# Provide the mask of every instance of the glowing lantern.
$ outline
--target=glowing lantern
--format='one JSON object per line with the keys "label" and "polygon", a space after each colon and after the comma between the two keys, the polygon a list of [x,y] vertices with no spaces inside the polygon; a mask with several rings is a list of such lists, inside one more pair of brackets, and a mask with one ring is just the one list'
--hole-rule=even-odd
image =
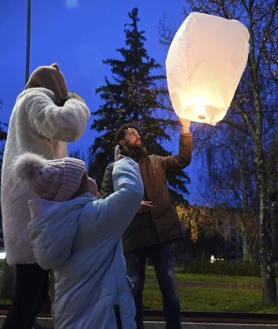
{"label": "glowing lantern", "polygon": [[170,46],[166,61],[167,82],[172,104],[177,115],[182,118],[197,122],[202,122],[214,125],[223,119],[229,107],[247,62],[249,47],[249,33],[247,29],[244,25],[237,21],[200,13],[192,12],[183,23],[177,32]]}

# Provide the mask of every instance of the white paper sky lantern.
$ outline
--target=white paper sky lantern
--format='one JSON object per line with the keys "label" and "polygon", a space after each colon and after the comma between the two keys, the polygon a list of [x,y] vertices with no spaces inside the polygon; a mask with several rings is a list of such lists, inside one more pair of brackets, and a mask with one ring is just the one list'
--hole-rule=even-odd
{"label": "white paper sky lantern", "polygon": [[197,122],[202,122],[214,125],[223,119],[230,105],[243,72],[246,66],[249,49],[249,33],[246,27],[236,20],[230,20],[215,16],[192,12],[183,23],[177,32],[170,46],[166,61],[167,82],[172,104],[177,116]]}

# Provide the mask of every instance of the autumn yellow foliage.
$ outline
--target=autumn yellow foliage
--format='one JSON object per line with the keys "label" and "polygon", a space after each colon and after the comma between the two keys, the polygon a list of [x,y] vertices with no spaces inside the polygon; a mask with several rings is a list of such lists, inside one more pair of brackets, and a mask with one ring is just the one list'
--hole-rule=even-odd
{"label": "autumn yellow foliage", "polygon": [[250,213],[246,216],[239,210],[228,208],[224,206],[220,206],[212,208],[204,206],[191,205],[187,206],[179,204],[176,208],[181,221],[186,229],[190,230],[190,234],[192,241],[196,242],[201,234],[202,235],[208,238],[212,236],[217,232],[223,236],[225,240],[229,240],[234,235],[242,235],[243,232],[247,232],[249,236],[256,237],[259,231],[256,225],[257,221],[254,218],[258,215],[254,212]]}

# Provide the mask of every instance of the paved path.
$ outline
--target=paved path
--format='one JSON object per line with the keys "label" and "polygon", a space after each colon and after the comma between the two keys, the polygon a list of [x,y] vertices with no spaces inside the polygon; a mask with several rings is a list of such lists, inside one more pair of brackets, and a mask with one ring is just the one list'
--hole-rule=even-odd
{"label": "paved path", "polygon": [[[278,325],[254,325],[232,324],[221,324],[189,323],[184,323],[182,327],[184,329],[278,329]],[[165,329],[165,323],[161,322],[146,322],[145,325],[145,329]],[[49,320],[40,319],[40,323],[46,325],[51,326],[51,321]],[[2,326],[4,317],[0,317],[0,326]],[[75,328],[78,329],[83,329],[81,328]]]}

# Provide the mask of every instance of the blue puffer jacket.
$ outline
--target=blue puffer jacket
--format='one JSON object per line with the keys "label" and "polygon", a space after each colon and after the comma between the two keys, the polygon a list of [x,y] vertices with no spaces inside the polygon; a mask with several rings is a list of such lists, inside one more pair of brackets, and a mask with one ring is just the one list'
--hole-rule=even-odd
{"label": "blue puffer jacket", "polygon": [[143,197],[143,186],[138,165],[128,157],[115,163],[113,173],[113,179],[115,192],[106,199],[99,199],[88,197],[79,197],[70,201],[60,203],[43,200],[32,200],[28,202],[33,220],[28,227],[30,240],[33,247],[35,256],[40,266],[44,269],[53,269],[55,276],[55,300],[52,307],[55,329],[135,329],[135,309],[129,285],[125,273],[125,262],[122,249],[121,236],[137,212]]}

